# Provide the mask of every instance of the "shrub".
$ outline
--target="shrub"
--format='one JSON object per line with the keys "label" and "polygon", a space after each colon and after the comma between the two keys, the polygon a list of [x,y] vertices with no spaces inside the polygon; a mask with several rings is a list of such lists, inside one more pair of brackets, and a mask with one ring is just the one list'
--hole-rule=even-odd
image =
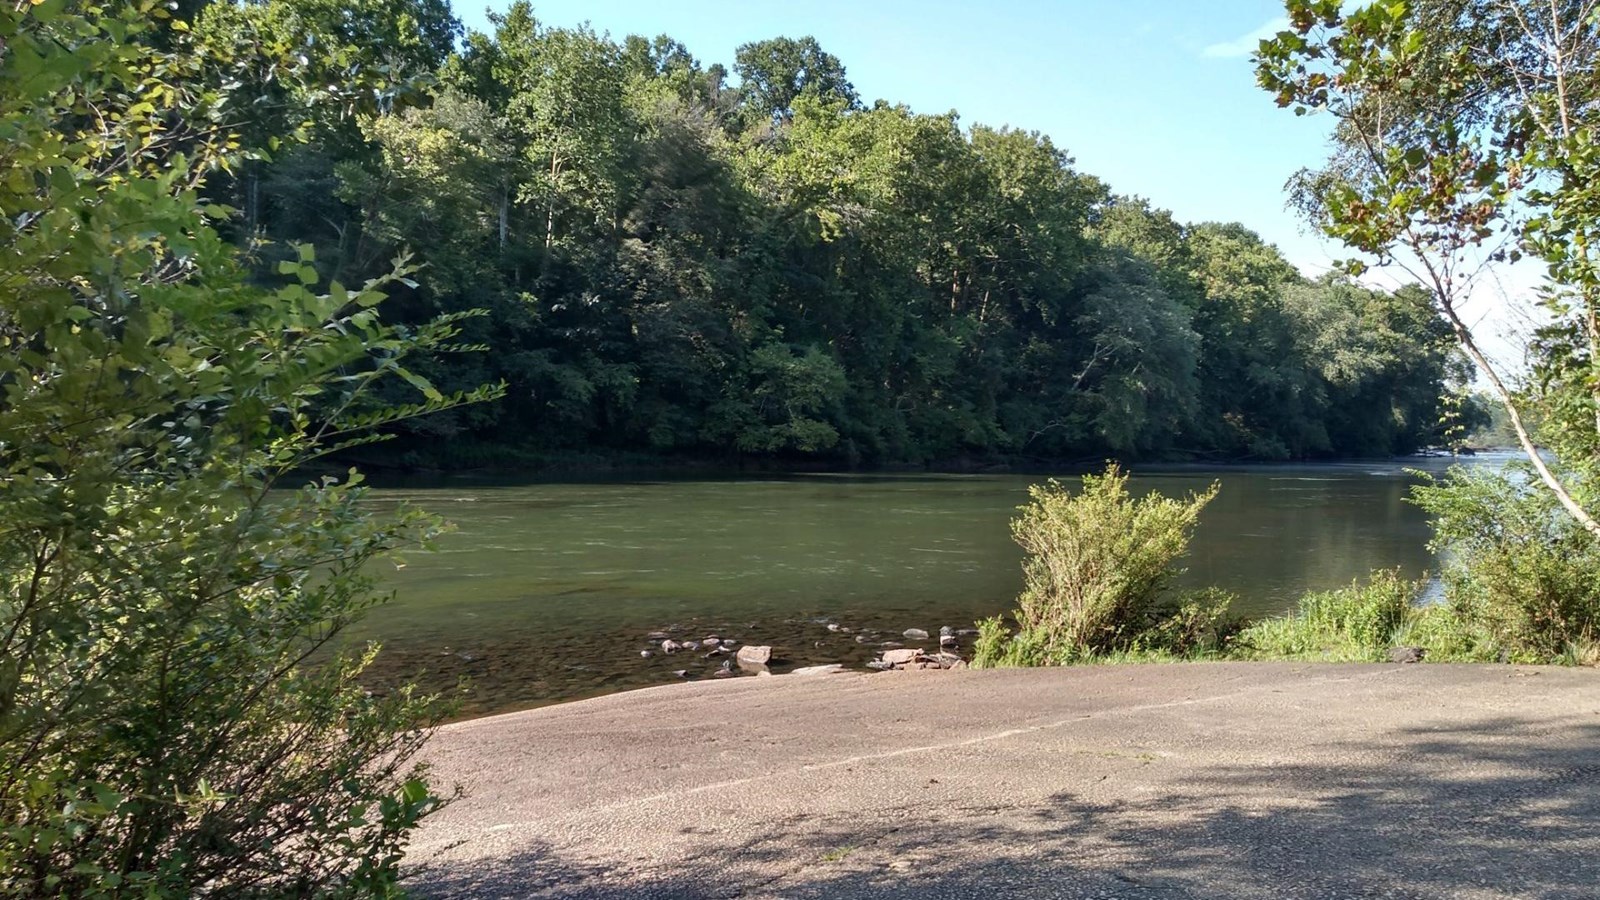
{"label": "shrub", "polygon": [[1225,652],[1234,638],[1244,627],[1244,622],[1230,611],[1238,598],[1228,592],[1214,587],[1183,596],[1174,604],[1159,607],[1152,625],[1135,638],[1134,649],[1151,651],[1186,658],[1214,656]]}
{"label": "shrub", "polygon": [[1024,563],[1025,587],[1015,612],[1018,632],[1010,636],[998,619],[982,623],[976,665],[1027,665],[1064,664],[1108,652],[1129,649],[1161,621],[1160,598],[1176,572],[1172,564],[1184,554],[1199,513],[1216,494],[1217,486],[1181,501],[1153,495],[1134,500],[1127,491],[1128,476],[1113,464],[1101,475],[1084,476],[1082,491],[1075,495],[1053,480],[1030,488],[1031,500],[1012,523],[1013,536],[1028,554]]}
{"label": "shrub", "polygon": [[1413,599],[1419,594],[1420,583],[1404,579],[1397,569],[1374,572],[1365,584],[1358,581],[1344,589],[1306,594],[1291,614],[1262,620],[1242,630],[1238,637],[1237,655],[1248,658],[1301,659],[1305,658],[1350,661],[1382,659],[1395,642],[1396,631],[1411,618]]}
{"label": "shrub", "polygon": [[1480,632],[1513,660],[1551,662],[1567,654],[1568,646],[1600,641],[1600,547],[1594,537],[1561,511],[1547,491],[1539,490],[1524,465],[1516,464],[1503,471],[1457,468],[1443,479],[1428,479],[1414,489],[1414,498],[1432,517],[1435,549],[1446,561],[1443,577],[1448,605],[1464,627]]}
{"label": "shrub", "polygon": [[[380,324],[374,310],[386,281],[323,293],[309,248],[281,268],[289,283],[274,290],[255,285],[209,222],[222,212],[198,200],[205,173],[232,163],[228,96],[205,87],[215,59],[197,57],[178,30],[151,35],[165,9],[152,3],[93,5],[50,3],[0,7],[0,129],[7,136],[0,160],[0,249],[8,261],[0,292],[0,606],[0,895],[35,897],[392,897],[407,833],[441,799],[426,786],[414,758],[440,708],[406,690],[370,697],[355,681],[375,651],[335,652],[335,638],[381,599],[363,564],[436,533],[436,523],[415,513],[377,519],[363,507],[359,477],[320,480],[295,491],[279,491],[289,473],[396,420],[488,396],[492,391],[445,397],[403,367],[408,355],[447,346],[456,334],[453,319],[405,330]],[[368,400],[393,375],[421,395],[413,405],[387,409]]]}

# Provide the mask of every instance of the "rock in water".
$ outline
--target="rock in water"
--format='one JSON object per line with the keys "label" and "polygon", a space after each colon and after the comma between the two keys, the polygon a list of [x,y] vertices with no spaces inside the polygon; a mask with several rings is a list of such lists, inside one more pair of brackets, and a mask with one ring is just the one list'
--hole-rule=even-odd
{"label": "rock in water", "polygon": [[661,651],[668,654],[673,653],[680,649],[680,644],[673,640],[667,639],[662,642],[660,646]]}
{"label": "rock in water", "polygon": [[904,665],[914,662],[922,655],[922,651],[912,648],[885,650],[880,659],[891,666]]}
{"label": "rock in water", "polygon": [[701,646],[710,649],[717,648],[721,643],[720,637],[710,636],[701,641]]}
{"label": "rock in water", "polygon": [[839,673],[845,670],[843,664],[828,664],[798,668],[792,671],[790,675],[819,675]]}
{"label": "rock in water", "polygon": [[764,645],[759,646],[753,645],[745,645],[738,650],[736,656],[737,661],[742,664],[759,665],[765,665],[770,662],[772,655],[772,647]]}
{"label": "rock in water", "polygon": [[923,629],[915,628],[911,628],[903,631],[903,637],[909,640],[925,640],[929,638],[929,633]]}
{"label": "rock in water", "polygon": [[650,658],[655,654],[650,650],[646,649],[640,651],[641,658]]}
{"label": "rock in water", "polygon": [[956,637],[952,634],[941,634],[940,639],[940,647],[947,648],[955,647],[958,643]]}
{"label": "rock in water", "polygon": [[691,640],[689,641],[682,642],[680,646],[682,650],[693,651],[697,650],[701,647],[699,643]]}

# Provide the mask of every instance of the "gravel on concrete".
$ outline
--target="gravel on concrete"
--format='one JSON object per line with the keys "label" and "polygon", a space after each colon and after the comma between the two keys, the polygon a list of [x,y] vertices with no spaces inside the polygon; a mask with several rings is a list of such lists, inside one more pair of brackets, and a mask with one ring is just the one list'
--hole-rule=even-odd
{"label": "gravel on concrete", "polygon": [[450,725],[428,751],[438,782],[463,785],[466,797],[425,822],[408,855],[416,895],[437,898],[990,898],[1578,898],[1600,899],[1600,671],[1509,666],[1242,664],[1221,663],[754,678],[668,686]]}

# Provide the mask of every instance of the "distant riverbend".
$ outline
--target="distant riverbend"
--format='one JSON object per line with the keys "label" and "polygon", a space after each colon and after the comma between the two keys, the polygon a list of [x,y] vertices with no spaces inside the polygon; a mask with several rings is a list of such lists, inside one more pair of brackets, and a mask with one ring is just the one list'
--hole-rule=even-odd
{"label": "distant riverbend", "polygon": [[[409,553],[404,567],[383,572],[396,597],[362,624],[357,636],[380,638],[387,647],[373,677],[381,681],[416,676],[433,688],[470,678],[468,713],[494,712],[713,674],[723,660],[694,651],[643,656],[653,631],[696,642],[705,636],[775,646],[774,669],[833,662],[860,664],[907,629],[965,628],[1008,607],[1020,586],[1020,552],[1010,540],[1008,521],[1041,475],[807,474],[717,478],[646,478],[560,483],[461,478],[380,488],[371,495],[375,507],[409,503],[443,515],[458,526],[433,553]],[[1339,587],[1377,567],[1397,567],[1416,577],[1432,568],[1426,518],[1407,501],[1411,467],[1442,472],[1449,459],[1407,459],[1302,465],[1135,468],[1134,488],[1177,495],[1222,482],[1222,491],[1203,516],[1182,581],[1185,587],[1219,586],[1240,595],[1240,611],[1254,616],[1280,612],[1306,591]]]}

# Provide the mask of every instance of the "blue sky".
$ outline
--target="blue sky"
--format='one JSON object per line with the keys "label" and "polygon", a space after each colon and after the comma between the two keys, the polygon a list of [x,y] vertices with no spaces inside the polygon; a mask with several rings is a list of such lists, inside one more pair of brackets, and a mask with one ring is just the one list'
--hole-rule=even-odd
{"label": "blue sky", "polygon": [[[966,124],[1008,125],[1044,132],[1076,159],[1078,168],[1107,180],[1118,193],[1142,195],[1186,221],[1239,221],[1259,232],[1308,273],[1320,272],[1345,253],[1307,232],[1295,215],[1284,208],[1283,182],[1295,171],[1324,157],[1328,119],[1294,117],[1256,87],[1248,53],[1283,21],[1281,0],[1056,0],[991,0],[986,9],[952,0],[810,0],[806,2],[674,0],[544,0],[533,5],[541,22],[566,27],[584,22],[619,39],[628,34],[669,34],[705,63],[731,64],[738,44],[770,37],[811,35],[843,62],[863,100],[886,99],[931,114],[956,109]],[[473,0],[457,0],[457,11],[469,29],[487,29],[486,8]],[[487,8],[503,9],[510,0],[497,0]]]}

